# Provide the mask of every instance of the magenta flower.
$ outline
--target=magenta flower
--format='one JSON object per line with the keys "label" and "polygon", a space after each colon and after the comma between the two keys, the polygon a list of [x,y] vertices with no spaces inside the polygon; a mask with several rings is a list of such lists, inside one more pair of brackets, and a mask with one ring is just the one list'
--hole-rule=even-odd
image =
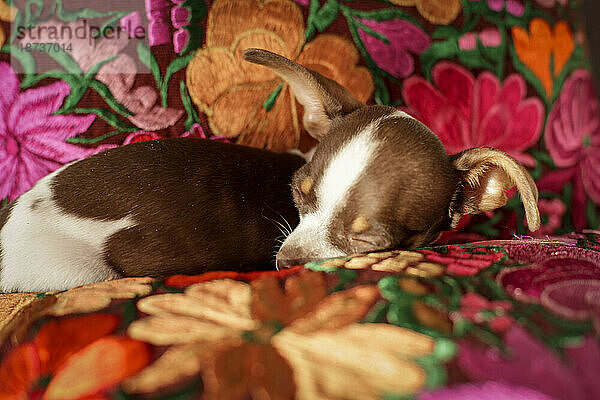
{"label": "magenta flower", "polygon": [[491,381],[487,381],[481,384],[468,383],[424,393],[418,396],[418,400],[513,400],[517,399],[526,400],[554,400],[552,398],[532,389],[520,386],[509,385],[505,383]]}
{"label": "magenta flower", "polygon": [[535,232],[536,236],[550,235],[562,225],[562,218],[566,211],[566,205],[559,199],[540,199],[538,202],[538,206],[540,213],[542,216],[542,224],[539,230]]}
{"label": "magenta flower", "polygon": [[[504,9],[511,14],[515,16],[519,17],[523,16],[525,9],[523,2],[520,0],[487,0],[487,4],[490,9],[494,11],[499,12]],[[470,0],[473,1],[482,1],[480,0]]]}
{"label": "magenta flower", "polygon": [[489,72],[482,72],[476,79],[467,69],[452,63],[443,61],[437,64],[432,71],[434,85],[422,78],[414,76],[407,79],[404,84],[403,93],[408,112],[423,122],[438,135],[450,154],[457,153],[471,147],[490,146],[503,150],[524,164],[530,166],[535,165],[535,159],[524,152],[538,141],[544,121],[544,108],[541,100],[536,97],[525,98],[527,91],[524,79],[519,74],[512,74],[501,83],[496,76]]}
{"label": "magenta flower", "polygon": [[[556,166],[560,168],[575,168],[576,179],[580,179],[584,190],[596,203],[600,203],[600,108],[594,91],[592,78],[586,70],[576,70],[567,80],[558,99],[554,104],[547,120],[545,132],[545,140],[546,146]],[[584,204],[576,204],[575,207],[582,207]]]}
{"label": "magenta flower", "polygon": [[414,72],[414,63],[413,56],[409,53],[419,54],[426,50],[430,45],[431,41],[428,35],[419,28],[413,24],[404,20],[395,19],[381,22],[365,19],[358,20],[366,26],[384,35],[391,44],[387,44],[362,30],[359,30],[359,35],[366,47],[373,60],[384,70],[396,77],[406,77],[410,75]]}
{"label": "magenta flower", "polygon": [[511,385],[527,387],[557,399],[583,400],[600,398],[600,386],[597,376],[597,372],[600,367],[600,346],[595,338],[583,338],[579,345],[564,349],[566,361],[530,334],[516,323],[504,336],[505,343],[511,356],[505,356],[497,349],[486,348],[473,342],[461,341],[458,356],[458,363],[461,369],[471,380],[478,381],[496,380]]}
{"label": "magenta flower", "polygon": [[69,162],[85,157],[103,149],[89,149],[66,143],[65,140],[86,131],[95,119],[95,115],[76,116],[72,115],[51,115],[59,109],[70,90],[70,86],[61,80],[47,86],[30,89],[19,93],[19,81],[15,72],[9,64],[2,62],[0,68],[0,172],[0,199],[7,198],[13,200],[33,186],[39,179]]}
{"label": "magenta flower", "polygon": [[501,271],[497,279],[507,292],[517,299],[522,301],[538,303],[557,315],[570,320],[593,320],[597,329],[600,315],[600,266],[592,262],[574,258],[549,258],[537,265],[508,269]]}
{"label": "magenta flower", "polygon": [[466,33],[459,38],[458,42],[460,50],[465,50],[467,51],[476,49],[477,45],[477,37],[481,42],[484,47],[499,47],[502,43],[502,39],[499,32],[497,28],[493,27],[491,28],[484,28],[480,33],[470,32]]}

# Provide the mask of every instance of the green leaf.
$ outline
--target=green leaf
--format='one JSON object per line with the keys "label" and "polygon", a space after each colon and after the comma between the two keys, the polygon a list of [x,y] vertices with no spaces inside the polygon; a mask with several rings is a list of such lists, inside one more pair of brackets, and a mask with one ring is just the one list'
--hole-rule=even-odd
{"label": "green leaf", "polygon": [[34,58],[29,52],[25,51],[21,51],[18,46],[12,45],[7,45],[2,46],[1,51],[10,54],[11,58],[18,60],[22,67],[25,74],[25,78],[21,81],[21,87],[24,88],[31,86],[37,72],[37,66],[36,62]]}
{"label": "green leaf", "polygon": [[106,122],[113,127],[123,132],[133,132],[139,130],[137,127],[127,122],[125,122],[112,112],[110,110],[102,108],[76,108],[72,110],[73,113],[82,114],[95,114]]}
{"label": "green leaf", "polygon": [[54,59],[58,63],[68,72],[75,75],[83,75],[83,72],[77,63],[72,57],[71,55],[66,52],[62,48],[58,51],[52,51],[47,54]]}
{"label": "green leaf", "polygon": [[130,12],[125,11],[121,12],[115,13],[113,17],[108,19],[100,26],[100,30],[99,31],[96,35],[95,37],[98,37],[103,34],[109,27],[112,28],[115,24],[120,27],[120,22],[119,22],[121,18],[129,13]]}
{"label": "green leaf", "polygon": [[450,39],[445,41],[437,42],[432,43],[429,48],[420,55],[421,66],[423,73],[427,80],[431,80],[431,72],[434,65],[438,60],[452,58],[461,53],[456,39]]}
{"label": "green leaf", "polygon": [[314,26],[321,32],[322,32],[330,26],[337,17],[339,12],[339,3],[335,0],[328,0],[323,6],[315,15],[313,21]]}
{"label": "green leaf", "polygon": [[274,105],[276,100],[280,93],[283,87],[283,84],[279,84],[276,88],[268,97],[263,104],[263,107],[267,112],[271,110]]}
{"label": "green leaf", "polygon": [[94,77],[97,73],[102,67],[104,65],[111,61],[115,60],[119,56],[114,56],[99,62],[91,67],[90,68],[85,74],[84,79],[88,80]]}
{"label": "green leaf", "polygon": [[423,30],[424,28],[420,21],[410,14],[399,8],[387,8],[376,10],[368,11],[356,10],[339,4],[340,9],[346,17],[350,16],[355,17],[374,20],[379,22],[383,21],[387,21],[395,19],[400,19],[407,20]]}
{"label": "green leaf", "polygon": [[84,8],[73,11],[67,10],[63,8],[62,4],[62,0],[55,0],[54,6],[55,10],[54,14],[59,20],[67,22],[72,22],[76,21],[80,19],[89,19],[111,17],[115,17],[120,14],[124,15],[129,12],[102,12],[91,9]]}
{"label": "green leaf", "polygon": [[[72,109],[78,104],[85,93],[88,90],[89,86],[85,80],[81,79],[71,79],[70,86],[71,86],[71,90],[60,109],[56,111],[56,114],[65,114],[70,113]],[[68,78],[64,80],[68,80]]]}
{"label": "green leaf", "polygon": [[173,74],[187,66],[191,59],[195,56],[195,51],[185,56],[176,58],[169,64],[165,73],[165,76],[160,88],[162,100],[162,106],[167,108],[167,99],[169,82]]}
{"label": "green leaf", "polygon": [[307,24],[305,32],[305,42],[310,41],[316,32],[316,29],[314,21],[316,17],[316,13],[318,12],[320,4],[319,5],[319,0],[310,0],[309,13],[307,19]]}
{"label": "green leaf", "polygon": [[72,144],[92,144],[97,143],[109,138],[117,135],[123,133],[122,131],[112,131],[104,135],[98,137],[92,138],[77,137],[67,138],[65,141]]}
{"label": "green leaf", "polygon": [[161,86],[162,79],[159,65],[154,55],[148,47],[142,42],[140,42],[137,47],[137,52],[139,60],[146,66],[150,69],[152,74],[154,77],[157,87],[160,88]]}
{"label": "green leaf", "polygon": [[133,115],[133,113],[115,99],[110,90],[105,84],[95,79],[90,79],[90,86],[100,94],[104,99],[107,104],[115,111],[121,115],[128,117]]}
{"label": "green leaf", "polygon": [[589,225],[591,229],[598,229],[600,226],[600,215],[598,212],[598,205],[591,200],[588,200],[586,206],[586,214]]}
{"label": "green leaf", "polygon": [[187,114],[187,118],[185,122],[185,129],[189,131],[194,123],[199,123],[200,121],[195,109],[194,108],[190,97],[188,93],[186,88],[185,81],[181,80],[180,83],[180,96],[185,110]]}

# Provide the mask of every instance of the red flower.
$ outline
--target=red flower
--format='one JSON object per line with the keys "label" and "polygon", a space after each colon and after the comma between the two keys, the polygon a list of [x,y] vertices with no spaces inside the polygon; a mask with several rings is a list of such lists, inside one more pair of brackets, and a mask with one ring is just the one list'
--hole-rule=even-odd
{"label": "red flower", "polygon": [[468,70],[449,62],[440,62],[433,69],[432,73],[434,85],[419,77],[413,76],[405,81],[403,89],[403,97],[408,107],[407,111],[432,129],[440,138],[449,153],[454,154],[471,147],[490,146],[503,150],[525,165],[533,166],[536,160],[524,152],[539,140],[544,120],[544,108],[541,100],[535,97],[526,98],[527,88],[524,80],[519,74],[512,74],[501,83],[496,76],[489,72],[482,72],[476,79]]}
{"label": "red flower", "polygon": [[461,307],[458,313],[453,313],[450,315],[451,319],[455,320],[461,317],[466,319],[475,323],[488,323],[491,328],[497,332],[504,332],[512,325],[513,320],[510,316],[506,314],[512,307],[511,303],[506,301],[490,301],[476,293],[466,293],[461,300]]}
{"label": "red flower", "polygon": [[119,382],[142,369],[150,362],[150,352],[147,344],[128,338],[111,335],[120,323],[119,317],[109,314],[93,314],[71,318],[51,320],[41,328],[33,341],[19,345],[4,357],[0,366],[0,399],[26,399],[30,398],[59,399],[63,400],[96,397]]}
{"label": "red flower", "polygon": [[450,251],[446,254],[441,254],[435,251],[426,249],[420,251],[426,255],[426,259],[437,263],[446,264],[446,271],[453,274],[464,276],[475,275],[480,271],[487,268],[504,257],[502,252],[487,248],[465,248],[455,245],[447,248]]}

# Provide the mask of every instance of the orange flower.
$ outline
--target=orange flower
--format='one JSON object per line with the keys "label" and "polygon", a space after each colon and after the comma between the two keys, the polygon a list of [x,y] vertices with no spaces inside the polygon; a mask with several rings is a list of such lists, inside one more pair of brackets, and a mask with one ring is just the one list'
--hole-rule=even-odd
{"label": "orange flower", "polygon": [[330,399],[342,397],[356,399],[380,398],[383,393],[412,394],[425,385],[425,371],[413,360],[433,352],[434,341],[427,336],[388,324],[359,324],[380,296],[375,285],[361,285],[328,295],[323,274],[308,271],[286,279],[283,289],[275,277],[258,278],[249,284],[227,279],[199,283],[189,287],[181,294],[172,293],[146,297],[138,302],[138,309],[150,316],[132,323],[127,331],[130,336],[158,345],[171,345],[167,352],[145,370],[124,382],[123,389],[137,393],[149,393],[201,374],[206,398],[225,399],[245,399],[249,393],[259,393],[266,398]]}
{"label": "orange flower", "polygon": [[433,24],[446,25],[455,20],[462,8],[460,0],[390,0],[394,4],[404,6],[416,6],[419,13]]}
{"label": "orange flower", "polygon": [[[572,32],[568,25],[565,21],[560,21],[552,28],[546,20],[541,18],[535,18],[531,20],[529,27],[529,33],[524,29],[518,26],[512,28],[512,34],[515,50],[519,58],[536,76],[542,84],[548,98],[552,97],[553,91],[554,78],[558,76],[573,53],[575,46]],[[551,70],[551,56],[553,59],[553,70]]]}
{"label": "orange flower", "polygon": [[[26,399],[32,396],[61,400],[85,398],[97,395],[145,367],[150,361],[149,345],[129,338],[109,336],[118,327],[120,320],[117,316],[108,314],[97,314],[50,321],[41,328],[33,341],[19,345],[4,358],[0,367],[0,399]],[[49,382],[46,389],[44,382]]]}
{"label": "orange flower", "polygon": [[[8,5],[4,0],[0,0],[0,20],[3,21],[11,22],[15,19],[17,12],[17,8]],[[0,26],[0,48],[3,46],[6,38],[4,30]]]}
{"label": "orange flower", "polygon": [[[216,0],[209,12],[205,46],[198,51],[187,67],[187,87],[192,99],[199,109],[206,114],[213,133],[230,138],[238,137],[238,143],[280,151],[284,151],[297,146],[300,138],[300,115],[290,89],[279,77],[267,69],[244,61],[241,56],[242,51],[251,47],[263,48],[282,55],[339,82],[350,90],[356,98],[366,102],[375,88],[367,68],[357,67],[358,53],[352,44],[337,35],[320,35],[304,46],[304,24],[302,14],[298,6],[290,0]],[[271,97],[276,96],[274,103],[266,101]]]}

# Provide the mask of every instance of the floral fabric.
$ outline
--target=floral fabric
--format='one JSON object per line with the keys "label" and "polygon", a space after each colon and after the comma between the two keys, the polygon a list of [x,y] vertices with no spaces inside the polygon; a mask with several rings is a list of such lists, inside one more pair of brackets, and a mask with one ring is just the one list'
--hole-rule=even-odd
{"label": "floral fabric", "polygon": [[[240,60],[241,51],[251,46],[272,50],[340,82],[362,101],[398,107],[424,122],[437,134],[450,154],[475,146],[493,146],[505,151],[528,167],[538,184],[543,225],[539,236],[597,227],[600,223],[600,113],[585,55],[584,31],[576,18],[576,0],[394,0],[389,3],[365,0],[352,2],[308,0],[196,0],[129,0],[116,6],[84,6],[71,0],[57,0],[52,11],[31,0],[1,2],[0,9],[0,197],[4,204],[15,199],[43,176],[69,162],[104,149],[136,141],[188,135],[213,138],[280,151],[296,148],[306,151],[316,143],[302,128],[302,109],[287,86],[273,72]],[[463,220],[459,234],[443,236],[447,242],[527,234],[518,197],[514,197],[499,211]],[[52,34],[77,27],[82,21],[105,29],[95,40]],[[32,50],[35,43],[48,42],[64,51]],[[107,34],[119,29],[125,34],[115,37]]]}
{"label": "floral fabric", "polygon": [[527,400],[590,399],[600,397],[597,371],[600,365],[600,231],[547,239],[528,238],[435,247],[413,251],[389,251],[323,261],[279,271],[244,273],[218,271],[196,276],[172,276],[166,279],[130,278],[93,284],[57,293],[40,294],[7,318],[0,332],[0,399],[106,399],[111,398],[134,399],[244,399],[249,398],[306,399],[522,399]]}

